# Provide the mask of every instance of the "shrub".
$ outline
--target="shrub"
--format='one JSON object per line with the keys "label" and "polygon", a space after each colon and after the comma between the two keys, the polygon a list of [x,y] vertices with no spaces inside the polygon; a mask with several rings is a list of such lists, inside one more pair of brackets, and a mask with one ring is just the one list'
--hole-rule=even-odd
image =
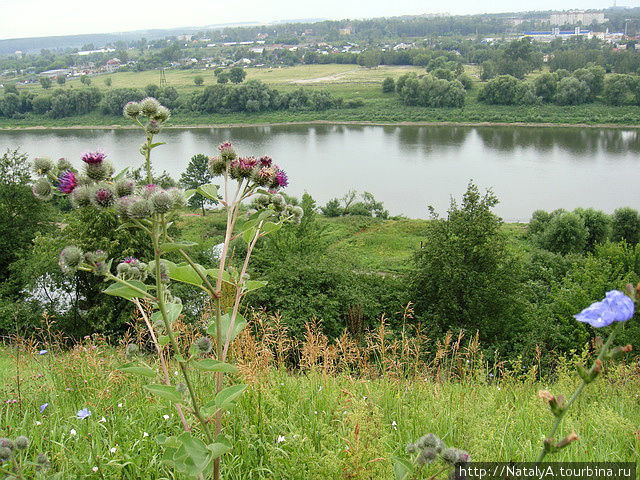
{"label": "shrub", "polygon": [[628,207],[624,207],[615,210],[613,214],[612,223],[612,240],[617,241],[624,240],[633,245],[637,244],[640,240],[640,217],[637,210]]}
{"label": "shrub", "polygon": [[391,77],[386,77],[382,83],[382,91],[383,93],[387,93],[394,92],[395,90],[395,82],[393,78]]}
{"label": "shrub", "polygon": [[490,104],[509,105],[517,104],[519,88],[519,82],[517,78],[509,75],[501,75],[487,82],[480,92],[478,98],[480,100]]}
{"label": "shrub", "polygon": [[581,216],[575,213],[569,212],[564,212],[552,217],[540,238],[541,247],[553,252],[565,255],[571,253],[582,253],[585,249],[589,233]]}

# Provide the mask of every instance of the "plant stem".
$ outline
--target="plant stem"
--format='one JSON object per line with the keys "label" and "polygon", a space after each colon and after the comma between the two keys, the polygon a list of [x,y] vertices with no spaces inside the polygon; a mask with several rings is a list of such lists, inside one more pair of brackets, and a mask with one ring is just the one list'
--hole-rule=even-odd
{"label": "plant stem", "polygon": [[[571,406],[578,398],[588,383],[583,379],[581,383],[563,408],[556,417],[555,421],[547,438],[553,438],[564,416]],[[602,360],[608,351],[618,330],[622,324],[622,322],[617,322],[610,334],[606,342],[602,347],[598,356],[587,373],[592,375],[597,367],[598,361],[602,362]],[[538,457],[537,462],[541,462],[547,454],[547,450],[544,446]]]}

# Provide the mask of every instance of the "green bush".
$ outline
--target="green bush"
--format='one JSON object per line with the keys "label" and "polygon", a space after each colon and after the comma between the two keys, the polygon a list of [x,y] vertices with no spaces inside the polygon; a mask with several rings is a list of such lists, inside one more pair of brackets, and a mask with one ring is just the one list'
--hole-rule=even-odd
{"label": "green bush", "polygon": [[637,244],[640,240],[640,217],[637,210],[628,207],[624,207],[615,210],[612,217],[612,241],[618,241],[623,240],[633,245]]}
{"label": "green bush", "polygon": [[541,246],[549,251],[565,255],[571,253],[582,253],[586,249],[589,233],[581,216],[576,213],[568,212],[564,212],[552,217],[549,222],[543,233],[539,238]]}

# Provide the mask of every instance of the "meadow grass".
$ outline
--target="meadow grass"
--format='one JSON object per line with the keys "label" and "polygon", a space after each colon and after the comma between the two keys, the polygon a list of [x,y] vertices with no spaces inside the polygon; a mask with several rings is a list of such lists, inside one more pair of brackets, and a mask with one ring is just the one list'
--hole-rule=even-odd
{"label": "meadow grass", "polygon": [[[539,388],[569,394],[579,382],[568,361],[560,361],[552,382],[543,378],[534,370],[493,370],[472,359],[467,364],[462,347],[457,353],[447,350],[449,370],[436,369],[436,364],[421,365],[409,375],[402,375],[391,364],[410,360],[387,352],[389,365],[376,373],[349,370],[327,360],[327,347],[313,331],[299,347],[300,368],[286,370],[269,350],[275,343],[266,344],[257,337],[241,339],[236,351],[241,377],[232,380],[246,382],[250,386],[224,424],[224,433],[232,438],[234,449],[223,460],[223,479],[392,479],[392,456],[402,455],[406,444],[431,431],[450,444],[469,451],[475,461],[533,461],[552,422],[548,407],[536,396]],[[43,451],[49,455],[53,466],[50,474],[59,473],[61,478],[182,479],[161,463],[162,448],[153,440],[158,435],[179,434],[181,425],[170,403],[149,397],[141,387],[148,381],[118,371],[116,367],[126,361],[123,350],[89,339],[67,351],[50,344],[46,355],[36,354],[42,345],[24,344],[0,348],[0,436],[28,435],[32,442],[24,457],[30,458]],[[562,436],[575,429],[581,439],[551,459],[557,461],[636,461],[640,458],[640,402],[638,395],[640,380],[637,363],[616,368],[589,387],[562,424]],[[198,390],[213,393],[215,389],[212,374],[199,373],[196,380]],[[381,362],[379,347],[370,342],[368,348],[374,362]],[[76,411],[87,407],[92,415],[83,421],[76,418]],[[143,360],[157,367],[150,354]],[[41,414],[39,405],[50,404]],[[487,374],[496,371],[495,379]]]}

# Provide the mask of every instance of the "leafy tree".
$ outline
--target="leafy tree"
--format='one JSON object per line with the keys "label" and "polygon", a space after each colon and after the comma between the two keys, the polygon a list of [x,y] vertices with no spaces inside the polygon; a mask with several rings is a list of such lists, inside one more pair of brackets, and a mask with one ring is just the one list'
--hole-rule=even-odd
{"label": "leafy tree", "polygon": [[603,98],[606,103],[610,105],[623,105],[629,103],[632,91],[631,88],[633,80],[631,76],[624,74],[615,74],[606,78],[604,84]]}
{"label": "leafy tree", "polygon": [[51,88],[52,84],[52,82],[51,78],[47,77],[40,77],[39,81],[43,89],[47,89]]}
{"label": "leafy tree", "polygon": [[610,216],[601,211],[591,208],[585,209],[578,208],[574,212],[578,214],[582,219],[587,230],[588,234],[586,241],[586,250],[590,252],[594,251],[597,245],[602,244],[608,241],[611,235],[612,223]]}
{"label": "leafy tree", "polygon": [[234,67],[230,69],[228,73],[229,79],[232,83],[238,84],[243,82],[247,75],[246,71],[241,67]]}
{"label": "leafy tree", "polygon": [[204,78],[200,75],[196,75],[193,80],[195,85],[198,86],[199,86],[203,85],[204,81]]}
{"label": "leafy tree", "polygon": [[623,240],[632,245],[634,245],[640,242],[640,216],[637,210],[629,207],[622,207],[614,211],[612,218],[612,240],[617,242]]}
{"label": "leafy tree", "polygon": [[380,65],[382,59],[382,55],[380,51],[376,50],[367,50],[358,55],[358,64],[367,68],[374,68]]}
{"label": "leafy tree", "polygon": [[4,92],[5,94],[10,93],[18,95],[19,93],[18,89],[16,84],[5,84],[4,87]]}
{"label": "leafy tree", "polygon": [[56,81],[58,85],[64,85],[66,82],[66,75],[62,74],[61,74],[56,77]]}
{"label": "leafy tree", "polygon": [[479,98],[480,100],[490,104],[511,105],[516,104],[518,99],[519,85],[518,79],[510,75],[501,75],[487,82],[479,93]]}
{"label": "leafy tree", "polygon": [[391,77],[386,77],[382,83],[382,91],[383,93],[387,93],[394,92],[395,90],[395,82],[393,78]]}
{"label": "leafy tree", "polygon": [[21,104],[19,95],[12,93],[5,93],[0,99],[0,111],[4,117],[11,117],[16,114],[20,112]]}
{"label": "leafy tree", "polygon": [[585,103],[589,100],[590,90],[586,82],[580,80],[573,76],[571,77],[566,77],[559,81],[555,101],[561,105],[576,105]]}
{"label": "leafy tree", "polygon": [[508,246],[504,235],[501,231],[502,220],[491,211],[499,200],[491,191],[481,194],[477,186],[470,182],[460,205],[452,199],[447,218],[441,219],[434,215],[434,220],[428,223],[421,249],[415,254],[415,269],[412,276],[412,296],[415,300],[415,310],[418,318],[430,325],[436,335],[446,331],[463,329],[471,333],[480,332],[481,341],[495,348],[502,343],[507,350],[513,348],[518,331],[525,326],[521,320],[519,293],[519,265]]}
{"label": "leafy tree", "polygon": [[585,82],[589,88],[588,101],[593,101],[597,95],[598,95],[602,92],[604,84],[605,72],[604,68],[600,66],[591,66],[587,68],[582,68],[574,71],[573,76],[579,80]]}
{"label": "leafy tree", "polygon": [[105,86],[110,87],[112,86],[112,78],[110,77],[106,77],[104,80],[104,82]]}
{"label": "leafy tree", "polygon": [[91,84],[91,79],[88,75],[84,74],[86,75],[82,75],[80,78],[81,83],[88,86]]}
{"label": "leafy tree", "polygon": [[547,102],[552,102],[554,99],[556,94],[558,82],[558,75],[555,73],[545,72],[537,77],[534,81],[535,91],[536,96],[541,97],[542,101]]}
{"label": "leafy tree", "polygon": [[552,217],[543,233],[539,238],[542,247],[552,252],[564,255],[571,253],[583,253],[587,245],[587,241],[589,234],[582,217],[576,213],[570,212],[564,212]]}
{"label": "leafy tree", "polygon": [[229,73],[227,72],[222,72],[217,75],[217,83],[221,84],[225,84],[229,82],[230,78]]}
{"label": "leafy tree", "polygon": [[113,115],[122,115],[123,107],[129,102],[142,100],[145,96],[145,92],[134,88],[115,88],[109,90],[105,93],[101,103],[101,109],[103,113]]}
{"label": "leafy tree", "polygon": [[[201,185],[210,183],[213,178],[213,176],[209,170],[209,157],[203,154],[196,154],[191,158],[186,170],[181,174],[180,183],[185,189],[194,189]],[[214,203],[201,195],[196,193],[189,199],[189,205],[193,208],[201,208],[203,216],[205,215],[205,205]]]}

